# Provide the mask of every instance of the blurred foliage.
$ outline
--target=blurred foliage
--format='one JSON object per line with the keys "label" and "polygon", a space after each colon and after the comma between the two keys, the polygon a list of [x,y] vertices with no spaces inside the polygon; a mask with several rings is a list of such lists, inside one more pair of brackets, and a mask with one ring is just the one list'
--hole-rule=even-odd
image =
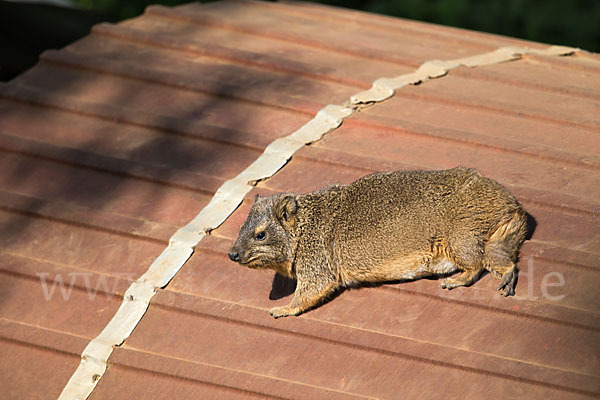
{"label": "blurred foliage", "polygon": [[146,7],[153,4],[159,4],[167,6],[173,6],[192,2],[192,0],[157,0],[153,1],[143,0],[73,0],[74,3],[85,9],[101,12],[109,16],[114,19],[120,20],[130,18],[142,14]]}
{"label": "blurred foliage", "polygon": [[595,0],[424,0],[326,0],[317,2],[333,5],[359,9],[371,12],[431,22],[474,30],[494,33],[541,42],[574,46],[596,52],[600,52],[600,1]]}
{"label": "blurred foliage", "polygon": [[41,4],[22,2],[0,1],[0,81],[10,80],[37,62],[39,54],[49,48],[60,48],[89,33],[91,26],[103,21],[110,20],[108,16],[93,12],[55,6],[47,4]]}
{"label": "blurred foliage", "polygon": [[[522,38],[540,42],[573,46],[600,53],[600,0],[378,0],[316,0],[316,2],[378,13]],[[172,6],[193,1],[189,0],[72,0],[80,9],[44,4],[0,0],[0,80],[10,80],[37,62],[38,56],[44,49],[62,47],[89,33],[91,26],[102,21],[116,21],[141,15],[149,4],[159,4]]]}
{"label": "blurred foliage", "polygon": [[[362,10],[382,14],[419,20],[516,37],[547,43],[575,46],[596,52],[600,52],[600,1],[595,0],[412,0],[323,0],[315,2]],[[117,19],[128,18],[142,13],[146,6],[150,4],[174,5],[189,2],[178,0],[157,0],[153,1],[139,0],[73,0],[80,6],[107,14]]]}

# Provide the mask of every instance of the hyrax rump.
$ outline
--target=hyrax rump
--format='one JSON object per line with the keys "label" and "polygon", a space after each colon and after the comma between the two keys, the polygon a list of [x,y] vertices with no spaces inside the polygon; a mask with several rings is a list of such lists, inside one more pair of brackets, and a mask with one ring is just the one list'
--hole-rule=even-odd
{"label": "hyrax rump", "polygon": [[297,315],[315,306],[338,289],[361,283],[406,280],[460,271],[459,275],[442,280],[441,287],[447,289],[473,284],[485,269],[501,281],[498,288],[505,296],[513,295],[517,276],[516,259],[527,232],[527,216],[518,202],[504,187],[473,169],[459,167],[441,171],[400,171],[368,175],[348,185],[335,185],[307,194],[279,194],[267,197],[257,197],[228,257],[246,267],[257,269],[271,268],[283,275],[297,279],[295,295],[290,305],[271,309],[270,314],[275,317]]}

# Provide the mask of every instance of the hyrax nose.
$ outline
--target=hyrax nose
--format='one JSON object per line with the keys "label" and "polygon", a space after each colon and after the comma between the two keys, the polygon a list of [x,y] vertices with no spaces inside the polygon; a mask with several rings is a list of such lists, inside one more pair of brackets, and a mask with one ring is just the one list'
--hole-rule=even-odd
{"label": "hyrax nose", "polygon": [[231,260],[235,262],[239,261],[240,259],[240,254],[236,252],[237,253],[229,252],[228,255]]}

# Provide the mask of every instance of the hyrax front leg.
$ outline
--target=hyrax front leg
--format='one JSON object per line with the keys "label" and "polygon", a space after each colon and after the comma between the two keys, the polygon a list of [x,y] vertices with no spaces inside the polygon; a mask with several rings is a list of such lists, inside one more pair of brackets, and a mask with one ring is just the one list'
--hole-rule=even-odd
{"label": "hyrax front leg", "polygon": [[289,305],[281,307],[272,308],[269,312],[272,316],[276,318],[288,316],[296,316],[320,303],[335,291],[338,287],[338,283],[332,278],[319,277],[319,280],[309,280],[302,276],[302,274],[298,274],[297,279],[297,285],[293,300]]}

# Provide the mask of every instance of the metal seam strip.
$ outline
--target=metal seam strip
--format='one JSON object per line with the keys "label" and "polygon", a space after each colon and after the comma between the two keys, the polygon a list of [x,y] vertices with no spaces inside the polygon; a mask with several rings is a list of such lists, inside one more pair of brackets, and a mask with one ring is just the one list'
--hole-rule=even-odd
{"label": "metal seam strip", "polygon": [[143,317],[152,298],[159,288],[164,288],[192,255],[195,246],[212,230],[220,226],[241,204],[245,195],[260,181],[270,178],[286,164],[295,152],[304,146],[319,140],[325,135],[339,127],[343,121],[364,105],[381,102],[393,96],[396,90],[408,85],[413,85],[446,75],[448,71],[459,66],[476,67],[516,60],[527,54],[551,56],[562,56],[574,54],[580,49],[560,46],[553,46],[543,49],[531,49],[524,47],[505,47],[483,54],[447,61],[434,60],[425,62],[415,72],[392,78],[381,78],[376,80],[370,89],[353,95],[344,105],[328,105],[319,111],[313,119],[291,134],[273,141],[264,151],[259,158],[237,176],[225,182],[217,191],[207,206],[189,223],[178,230],[171,238],[167,247],[142,276],[129,287],[124,296],[122,304],[111,320],[97,337],[92,339],[81,355],[81,362],[59,396],[59,400],[80,400],[87,399],[106,370],[107,361],[115,346],[120,346],[129,336]]}

